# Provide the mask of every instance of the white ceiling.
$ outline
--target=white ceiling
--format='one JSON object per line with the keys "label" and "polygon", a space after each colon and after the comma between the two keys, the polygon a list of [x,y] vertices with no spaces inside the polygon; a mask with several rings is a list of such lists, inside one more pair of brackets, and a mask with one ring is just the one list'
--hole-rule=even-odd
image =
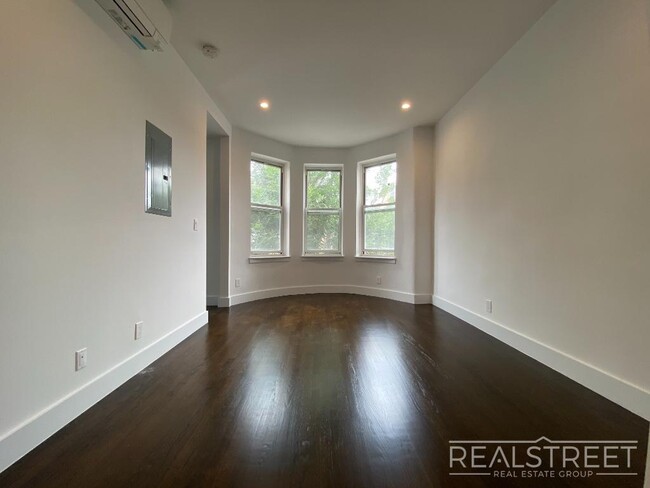
{"label": "white ceiling", "polygon": [[[174,18],[172,43],[233,125],[294,145],[333,147],[349,147],[418,125],[434,123],[462,97],[478,80],[542,15],[556,0],[166,0]],[[220,56],[212,61],[201,54],[202,43],[212,43],[220,49]],[[414,105],[409,113],[402,113],[398,107],[402,99],[410,99]],[[257,106],[261,97],[270,99],[271,110],[263,113]]]}

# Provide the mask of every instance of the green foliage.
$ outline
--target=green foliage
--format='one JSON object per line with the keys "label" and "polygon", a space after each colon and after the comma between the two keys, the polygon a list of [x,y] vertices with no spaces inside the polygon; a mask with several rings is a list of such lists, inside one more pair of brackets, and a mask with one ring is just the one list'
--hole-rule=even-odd
{"label": "green foliage", "polygon": [[306,219],[306,252],[315,251],[340,251],[340,213],[334,213],[308,212]]}
{"label": "green foliage", "polygon": [[[341,180],[341,172],[337,170],[308,170],[306,177],[306,202],[307,212],[306,217],[305,252],[313,252],[340,251],[340,232]],[[320,209],[317,211],[311,209]]]}
{"label": "green foliage", "polygon": [[374,210],[366,211],[365,218],[365,249],[368,254],[388,254],[385,252],[394,250],[395,227],[395,208],[393,204],[385,207],[380,207],[382,210]]}
{"label": "green foliage", "polygon": [[[341,170],[307,170],[306,184],[305,251],[314,253],[340,251],[341,213]],[[251,160],[250,172],[251,178],[251,252],[281,252],[282,212],[282,171],[280,167]],[[365,168],[364,202],[367,207],[364,212],[365,251],[369,254],[393,254],[395,238],[395,206],[396,162]]]}
{"label": "green foliage", "polygon": [[251,183],[251,204],[275,206],[277,207],[281,206],[281,184],[282,172],[281,167],[255,161],[251,161],[250,167]]}
{"label": "green foliage", "polygon": [[281,252],[281,210],[275,210],[261,209],[253,207],[251,210],[251,252]]}
{"label": "green foliage", "polygon": [[385,255],[394,253],[395,229],[395,206],[396,184],[396,162],[369,167],[365,169],[365,205],[373,206],[365,209],[364,222],[364,249],[367,254]]}
{"label": "green foliage", "polygon": [[341,197],[340,193],[341,179],[341,171],[309,170],[307,173],[307,208],[314,209],[336,209],[340,208]]}
{"label": "green foliage", "polygon": [[396,162],[384,164],[369,167],[365,169],[365,205],[391,204],[395,202],[396,174]]}
{"label": "green foliage", "polygon": [[[251,181],[251,248],[251,252],[281,252],[281,221],[282,217],[280,207],[282,203],[282,171],[280,167],[274,165],[251,161],[250,167]],[[265,208],[269,206],[278,208]]]}

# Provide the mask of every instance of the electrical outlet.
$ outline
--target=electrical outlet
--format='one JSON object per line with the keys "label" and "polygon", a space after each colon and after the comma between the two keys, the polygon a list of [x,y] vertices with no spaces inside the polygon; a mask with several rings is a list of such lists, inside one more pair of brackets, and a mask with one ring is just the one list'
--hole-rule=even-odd
{"label": "electrical outlet", "polygon": [[376,283],[377,285],[381,285],[382,283],[382,277],[379,275],[377,275],[376,279]]}
{"label": "electrical outlet", "polygon": [[86,367],[87,363],[87,348],[83,348],[75,352],[75,370],[77,371]]}
{"label": "electrical outlet", "polygon": [[238,288],[241,286],[241,282],[240,278],[235,278],[235,287]]}
{"label": "electrical outlet", "polygon": [[193,221],[193,231],[198,231],[199,229],[199,223],[198,219],[194,218]]}
{"label": "electrical outlet", "polygon": [[485,306],[486,312],[491,314],[492,312],[492,300],[490,300],[486,299],[485,304]]}
{"label": "electrical outlet", "polygon": [[143,321],[140,321],[135,323],[134,337],[134,340],[139,340],[142,336]]}

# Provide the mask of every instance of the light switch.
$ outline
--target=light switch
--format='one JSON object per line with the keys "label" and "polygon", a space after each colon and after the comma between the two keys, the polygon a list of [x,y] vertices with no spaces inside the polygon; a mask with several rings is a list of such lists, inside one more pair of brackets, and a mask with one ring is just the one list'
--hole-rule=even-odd
{"label": "light switch", "polygon": [[142,336],[143,321],[139,321],[135,323],[134,340],[139,340]]}

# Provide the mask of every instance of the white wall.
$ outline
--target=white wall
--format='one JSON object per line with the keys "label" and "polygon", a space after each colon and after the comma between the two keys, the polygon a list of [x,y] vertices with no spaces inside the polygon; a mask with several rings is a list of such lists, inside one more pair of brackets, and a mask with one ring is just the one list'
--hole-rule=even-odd
{"label": "white wall", "polygon": [[[3,26],[0,30],[0,162],[0,358],[0,470],[20,452],[13,440],[39,414],[108,372],[112,374],[137,353],[158,341],[181,325],[204,315],[206,282],[205,207],[206,111],[230,131],[226,120],[171,46],[163,53],[139,52],[95,2],[10,0],[3,2]],[[148,119],[173,138],[173,216],[169,218],[144,213],[144,130]],[[44,430],[21,442],[22,449],[73,413],[60,411],[68,399],[56,407],[61,415]],[[88,368],[74,372],[74,350],[88,347]],[[133,339],[134,322],[144,320],[144,337],[136,343]],[[202,224],[198,232],[191,230],[194,216]],[[95,395],[108,393],[100,388]]]}
{"label": "white wall", "polygon": [[[235,128],[232,139],[231,189],[232,236],[231,241],[231,304],[277,294],[310,291],[346,291],[375,294],[407,301],[429,301],[432,289],[431,262],[431,182],[433,170],[432,128],[421,127],[354,148],[344,149],[293,147]],[[290,224],[291,228],[290,259],[259,263],[249,263],[250,238],[249,233],[250,208],[249,165],[251,153],[261,154],[290,162]],[[396,263],[383,263],[356,260],[356,208],[357,162],[389,154],[397,154],[398,166],[396,225]],[[303,166],[308,163],[344,164],[344,199],[343,258],[302,258],[303,196]],[[418,245],[424,245],[428,251],[421,260],[416,260],[416,245],[412,235],[419,236]],[[241,288],[234,288],[233,284],[238,277],[241,281]],[[382,275],[382,285],[376,285],[376,275]],[[429,202],[422,208],[415,208],[418,203]],[[416,165],[419,172],[416,179]]]}
{"label": "white wall", "polygon": [[221,238],[219,230],[221,223],[221,197],[220,193],[221,183],[220,173],[221,169],[221,136],[211,136],[207,138],[206,182],[206,232],[207,288],[206,292],[208,302],[220,296],[221,270]]}
{"label": "white wall", "polygon": [[[647,418],[650,414],[650,318],[650,163],[650,46],[644,0],[563,0],[558,2],[482,79],[439,123],[436,130],[435,294],[443,300],[478,316],[485,315],[484,300],[491,298],[495,308],[489,319],[557,351],[621,381],[621,390],[609,397],[627,396],[624,405]],[[589,386],[598,389],[598,380]]]}
{"label": "white wall", "polygon": [[[231,197],[230,213],[231,217],[230,253],[230,288],[232,294],[237,294],[274,287],[282,286],[282,280],[290,279],[283,270],[283,275],[274,276],[274,267],[281,263],[248,265],[250,242],[249,232],[250,212],[250,190],[249,171],[251,152],[255,152],[287,161],[291,161],[293,153],[290,146],[258,136],[235,127],[231,139],[230,189]],[[234,279],[241,279],[242,288],[234,288]]]}
{"label": "white wall", "polygon": [[433,276],[433,232],[434,210],[434,165],[431,158],[434,153],[434,131],[427,127],[414,127],[413,132],[413,159],[414,163],[413,176],[414,199],[413,204],[415,212],[414,230],[412,234],[414,250],[414,287],[418,290],[432,289]]}
{"label": "white wall", "polygon": [[230,137],[226,136],[221,138],[220,143],[220,154],[219,158],[220,170],[219,179],[220,189],[219,198],[220,202],[219,237],[220,242],[219,247],[220,251],[219,264],[219,296],[215,297],[210,297],[213,301],[207,305],[219,305],[219,297],[223,295],[230,296],[230,240],[232,221],[231,215],[230,170],[231,150]]}

